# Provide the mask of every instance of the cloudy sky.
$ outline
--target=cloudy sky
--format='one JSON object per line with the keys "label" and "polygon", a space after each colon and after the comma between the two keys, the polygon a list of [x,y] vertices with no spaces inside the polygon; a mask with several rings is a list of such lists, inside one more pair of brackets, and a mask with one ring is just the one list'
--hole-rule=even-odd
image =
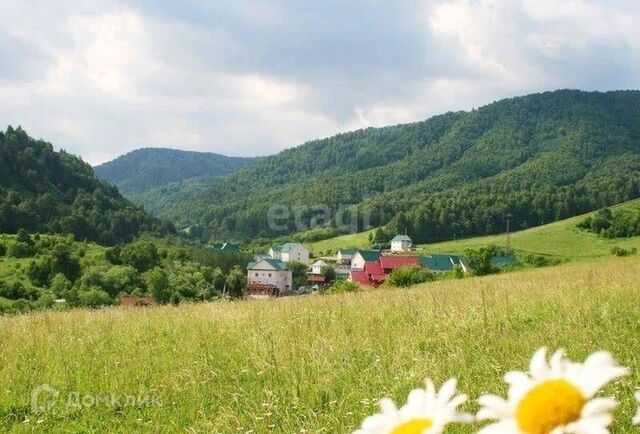
{"label": "cloudy sky", "polygon": [[0,125],[21,125],[33,136],[47,140],[96,164],[141,146],[161,146],[238,155],[266,155],[308,140],[347,130],[414,121],[449,110],[470,109],[504,97],[560,88],[595,90],[640,88],[640,2],[636,0],[404,0],[395,2],[387,0],[140,0],[136,1],[0,0]]}

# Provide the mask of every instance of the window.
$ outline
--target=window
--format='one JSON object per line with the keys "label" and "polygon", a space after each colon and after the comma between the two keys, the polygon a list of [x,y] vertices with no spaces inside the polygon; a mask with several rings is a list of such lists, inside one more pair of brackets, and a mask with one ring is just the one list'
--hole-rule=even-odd
{"label": "window", "polygon": [[258,272],[257,273],[256,271],[255,276],[258,277]]}
{"label": "window", "polygon": [[268,277],[272,277],[272,274],[270,273],[269,272]]}

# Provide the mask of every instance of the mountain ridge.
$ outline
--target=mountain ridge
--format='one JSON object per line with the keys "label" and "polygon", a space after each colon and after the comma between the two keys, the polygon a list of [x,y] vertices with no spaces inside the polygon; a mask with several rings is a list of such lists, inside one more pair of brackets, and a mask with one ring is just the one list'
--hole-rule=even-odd
{"label": "mountain ridge", "polygon": [[[294,226],[295,217],[291,216],[286,231],[274,231],[266,217],[273,203],[287,207],[325,205],[334,210],[342,204],[357,204],[358,225],[364,224],[362,214],[367,212],[373,226],[387,225],[398,230],[406,228],[421,243],[456,237],[494,233],[504,226],[506,214],[512,213],[515,227],[524,228],[578,214],[639,196],[640,152],[640,91],[589,92],[573,90],[559,90],[504,99],[470,111],[451,112],[410,124],[360,130],[309,142],[268,157],[227,177],[211,183],[207,188],[174,205],[161,214],[183,226],[198,224],[208,229],[206,237],[273,238],[304,231],[305,227]],[[306,225],[313,216],[305,215],[302,220]],[[332,218],[328,228],[339,226]],[[625,180],[620,168],[625,168],[628,176]]]}
{"label": "mountain ridge", "polygon": [[107,162],[94,166],[94,173],[100,178],[110,182],[117,186],[123,194],[128,195],[140,194],[150,189],[172,183],[200,177],[212,178],[227,175],[244,166],[258,160],[261,157],[232,157],[212,152],[179,150],[163,147],[148,146],[136,149]]}

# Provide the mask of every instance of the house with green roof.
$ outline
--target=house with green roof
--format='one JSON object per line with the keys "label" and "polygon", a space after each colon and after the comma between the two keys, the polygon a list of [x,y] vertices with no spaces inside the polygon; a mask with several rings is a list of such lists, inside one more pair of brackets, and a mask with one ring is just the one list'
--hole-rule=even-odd
{"label": "house with green roof", "polygon": [[255,298],[262,298],[289,293],[292,289],[292,271],[288,268],[286,263],[279,259],[267,258],[263,258],[247,264],[247,291],[250,297]]}
{"label": "house with green roof", "polygon": [[351,249],[342,249],[338,250],[336,258],[337,259],[337,263],[342,264],[350,264],[350,263],[354,256],[357,251],[357,249],[353,248]]}
{"label": "house with green roof", "polygon": [[411,238],[407,235],[396,235],[391,241],[391,252],[406,252],[410,250],[413,244]]}
{"label": "house with green roof", "polygon": [[365,268],[365,262],[378,262],[381,255],[381,250],[358,250],[353,257],[351,261],[351,269],[361,270]]}
{"label": "house with green roof", "polygon": [[285,262],[296,261],[308,265],[310,253],[306,247],[300,243],[294,242],[288,242],[279,246],[270,248],[269,253],[270,257],[276,259],[280,259]]}
{"label": "house with green roof", "polygon": [[490,260],[490,264],[494,267],[499,267],[514,266],[518,265],[518,261],[514,255],[495,255]]}
{"label": "house with green roof", "polygon": [[225,242],[220,246],[219,250],[225,252],[239,252],[241,247],[237,244],[229,242]]}
{"label": "house with green roof", "polygon": [[468,271],[468,266],[463,257],[452,255],[432,255],[419,258],[422,266],[437,274],[449,272],[458,264],[464,273]]}

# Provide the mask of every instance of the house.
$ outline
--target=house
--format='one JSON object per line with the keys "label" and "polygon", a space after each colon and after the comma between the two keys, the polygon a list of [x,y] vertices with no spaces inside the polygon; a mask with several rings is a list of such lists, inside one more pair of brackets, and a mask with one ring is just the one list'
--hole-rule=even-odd
{"label": "house", "polygon": [[369,261],[369,262],[373,261],[377,262],[381,255],[381,250],[358,250],[354,255],[351,261],[351,270],[360,270],[364,269],[365,262]]}
{"label": "house", "polygon": [[290,291],[292,283],[292,272],[282,260],[278,259],[267,258],[254,262],[249,263],[247,267],[247,290],[250,296],[254,298],[261,298],[267,296],[276,296]]}
{"label": "house", "polygon": [[337,255],[337,263],[345,265],[346,264],[350,264],[354,256],[357,251],[356,249],[339,249]]}
{"label": "house", "polygon": [[315,262],[310,266],[311,272],[311,274],[317,275],[321,275],[322,274],[322,270],[323,268],[328,266],[328,264],[321,260],[319,260]]}
{"label": "house", "polygon": [[381,266],[379,261],[365,261],[361,269],[352,269],[349,276],[349,280],[367,286],[377,286],[383,283],[387,276]]}
{"label": "house", "polygon": [[468,272],[468,266],[464,258],[454,255],[432,255],[430,256],[420,258],[422,266],[437,274],[449,272],[453,270],[454,266],[459,265],[463,272]]}
{"label": "house", "polygon": [[239,252],[241,247],[237,244],[232,243],[228,242],[224,242],[220,247],[219,250],[225,252]]}
{"label": "house", "polygon": [[512,255],[496,255],[491,258],[490,261],[491,266],[495,267],[499,267],[512,266],[518,265],[517,259]]}
{"label": "house", "polygon": [[295,261],[300,262],[306,265],[309,263],[309,251],[302,243],[289,242],[279,246],[270,248],[269,255],[272,259],[279,259],[285,262]]}
{"label": "house", "polygon": [[157,304],[155,298],[147,296],[124,296],[120,298],[120,306],[149,306]]}
{"label": "house", "polygon": [[413,243],[410,237],[406,235],[396,235],[391,241],[391,252],[406,252],[410,250],[413,244]]}
{"label": "house", "polygon": [[415,266],[419,267],[422,266],[421,262],[420,257],[416,256],[386,256],[382,255],[379,259],[380,264],[385,273],[385,274],[389,274],[393,269],[404,266]]}

